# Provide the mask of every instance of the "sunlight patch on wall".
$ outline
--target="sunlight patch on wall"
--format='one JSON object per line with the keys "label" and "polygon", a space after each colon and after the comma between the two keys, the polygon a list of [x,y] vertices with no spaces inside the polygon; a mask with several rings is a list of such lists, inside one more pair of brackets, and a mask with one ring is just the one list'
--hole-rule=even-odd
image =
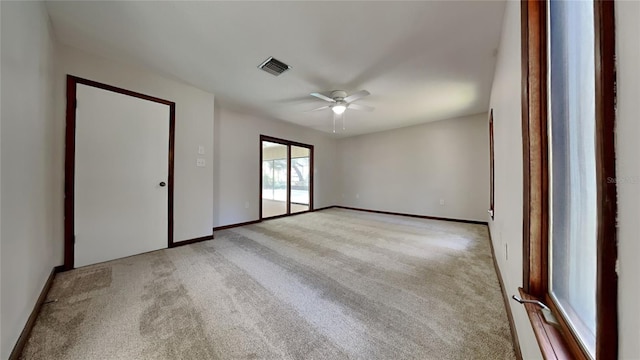
{"label": "sunlight patch on wall", "polygon": [[458,114],[472,106],[476,101],[478,96],[476,84],[470,83],[444,81],[442,82],[433,82],[427,83],[423,89],[417,92],[419,99],[414,105],[419,112],[428,118],[443,117],[448,114]]}

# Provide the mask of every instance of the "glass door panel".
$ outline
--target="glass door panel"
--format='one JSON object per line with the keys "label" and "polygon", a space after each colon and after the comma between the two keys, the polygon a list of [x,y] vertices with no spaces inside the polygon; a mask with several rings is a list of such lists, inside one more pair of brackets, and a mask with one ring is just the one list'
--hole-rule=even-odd
{"label": "glass door panel", "polygon": [[310,159],[311,153],[309,148],[302,147],[291,145],[291,206],[290,204],[291,213],[303,212],[309,210],[310,202],[310,177],[311,171],[310,167],[311,163]]}
{"label": "glass door panel", "polygon": [[265,218],[287,214],[288,194],[288,180],[289,176],[288,169],[288,146],[274,142],[262,141],[262,217]]}

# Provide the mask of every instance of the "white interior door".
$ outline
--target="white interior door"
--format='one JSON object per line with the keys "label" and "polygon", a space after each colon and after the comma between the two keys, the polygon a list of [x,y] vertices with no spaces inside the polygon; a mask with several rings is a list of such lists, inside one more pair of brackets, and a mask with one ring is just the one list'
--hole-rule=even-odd
{"label": "white interior door", "polygon": [[168,165],[170,109],[167,105],[82,84],[77,84],[77,95],[75,147],[75,194],[74,199],[75,267],[82,266],[164,248],[168,246]]}

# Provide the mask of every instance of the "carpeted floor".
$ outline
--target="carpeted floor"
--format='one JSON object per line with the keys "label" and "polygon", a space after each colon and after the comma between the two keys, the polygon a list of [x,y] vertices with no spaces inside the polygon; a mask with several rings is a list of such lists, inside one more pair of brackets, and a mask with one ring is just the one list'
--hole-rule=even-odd
{"label": "carpeted floor", "polygon": [[145,254],[78,269],[57,275],[48,298],[56,301],[44,305],[23,354],[24,359],[422,359],[514,359],[514,354],[505,309],[492,261],[486,226],[381,215],[338,209],[331,209],[218,232],[214,240]]}

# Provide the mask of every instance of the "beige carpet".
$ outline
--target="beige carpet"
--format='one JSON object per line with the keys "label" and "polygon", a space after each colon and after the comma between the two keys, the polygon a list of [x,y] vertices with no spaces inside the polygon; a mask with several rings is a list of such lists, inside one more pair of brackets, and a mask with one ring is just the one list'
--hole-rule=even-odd
{"label": "beige carpet", "polygon": [[52,302],[44,305],[23,355],[24,359],[471,359],[513,359],[514,355],[504,305],[492,262],[486,226],[388,216],[345,210],[331,209],[218,232],[214,240],[122,259],[59,274],[48,297]]}

